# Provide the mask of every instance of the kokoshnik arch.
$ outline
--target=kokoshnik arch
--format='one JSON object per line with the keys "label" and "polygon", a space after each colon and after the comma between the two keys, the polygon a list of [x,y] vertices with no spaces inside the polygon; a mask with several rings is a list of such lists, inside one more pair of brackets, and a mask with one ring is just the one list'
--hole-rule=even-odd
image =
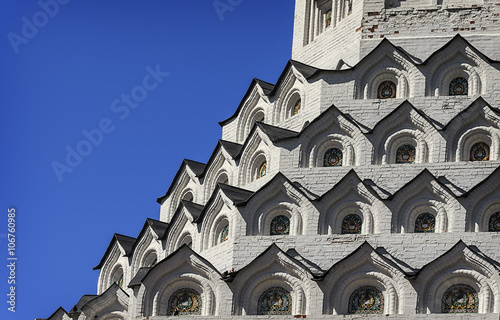
{"label": "kokoshnik arch", "polygon": [[296,0],[292,57],[274,85],[255,78],[233,115],[220,123],[223,134],[206,163],[184,160],[166,193],[157,200],[161,207],[159,220],[147,219],[137,238],[115,234],[98,266],[100,272],[97,295],[86,295],[70,310],[59,309],[48,319],[163,319],[174,315],[213,319],[251,319],[255,316],[306,316],[313,319],[336,319],[340,315],[367,315],[374,318],[392,314],[392,319],[432,319],[456,318],[457,314],[469,314],[472,319],[498,319],[500,308],[500,107],[500,44],[500,0],[376,1],[358,0]]}

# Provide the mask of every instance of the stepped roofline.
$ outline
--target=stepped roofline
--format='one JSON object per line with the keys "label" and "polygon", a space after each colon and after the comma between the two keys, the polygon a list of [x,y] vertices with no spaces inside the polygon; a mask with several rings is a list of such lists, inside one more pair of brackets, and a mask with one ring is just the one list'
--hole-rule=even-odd
{"label": "stepped roofline", "polygon": [[131,237],[115,233],[112,238],[109,245],[108,246],[104,255],[98,265],[97,265],[92,269],[95,270],[101,269],[101,268],[109,255],[114,245],[117,244],[121,246],[125,253],[125,255],[128,255],[131,251],[133,247],[136,240],[136,238]]}

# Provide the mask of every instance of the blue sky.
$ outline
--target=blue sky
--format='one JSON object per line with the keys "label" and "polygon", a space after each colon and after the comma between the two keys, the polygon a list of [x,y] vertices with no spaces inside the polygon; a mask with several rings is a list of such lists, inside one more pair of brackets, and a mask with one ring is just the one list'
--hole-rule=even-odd
{"label": "blue sky", "polygon": [[[218,0],[230,5],[232,10],[218,14],[212,0],[181,1],[149,0],[136,1],[58,0],[42,0],[41,3],[58,3],[45,8],[37,1],[0,0],[0,28],[4,37],[0,44],[1,83],[0,108],[2,123],[0,130],[1,161],[0,174],[1,191],[0,222],[0,281],[0,319],[31,319],[50,316],[60,305],[68,310],[85,294],[96,294],[98,272],[91,270],[101,259],[114,233],[137,236],[146,218],[159,219],[159,206],[155,199],[165,193],[184,158],[206,162],[221,135],[220,121],[232,116],[254,76],[274,84],[291,56],[294,1],[244,0]],[[16,209],[16,313],[8,312],[7,223],[9,207]]]}

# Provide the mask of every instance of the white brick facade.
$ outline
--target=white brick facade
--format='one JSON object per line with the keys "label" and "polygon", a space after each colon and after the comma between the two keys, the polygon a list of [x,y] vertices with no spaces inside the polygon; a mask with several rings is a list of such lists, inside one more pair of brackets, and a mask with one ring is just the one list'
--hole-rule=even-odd
{"label": "white brick facade", "polygon": [[[500,0],[381,1],[296,0],[293,56],[275,85],[255,79],[233,116],[222,122],[222,139],[205,164],[185,160],[164,197],[157,199],[161,206],[159,221],[148,219],[137,239],[116,234],[97,268],[101,270],[97,296],[86,296],[68,313],[59,308],[50,319],[162,319],[185,311],[204,319],[279,319],[302,316],[313,319],[354,319],[361,315],[369,319],[499,319],[500,309],[500,184]],[[331,156],[341,156],[341,166],[326,166]],[[418,233],[423,223],[433,225],[433,232]],[[413,163],[402,163],[401,154],[413,155]],[[488,161],[470,161],[481,158],[482,150],[488,151]],[[466,92],[454,96],[450,90],[462,90],[465,82]],[[283,235],[272,228],[287,227]],[[349,227],[360,229],[350,234]]]}

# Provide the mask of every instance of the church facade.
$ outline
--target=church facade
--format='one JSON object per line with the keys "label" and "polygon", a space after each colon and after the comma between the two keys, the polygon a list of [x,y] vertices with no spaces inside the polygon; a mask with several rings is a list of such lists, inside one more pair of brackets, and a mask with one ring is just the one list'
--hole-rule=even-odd
{"label": "church facade", "polygon": [[333,319],[364,317],[368,319],[499,319],[500,307],[500,0],[383,0],[296,0],[292,57],[274,85],[255,78],[232,117],[220,122],[223,134],[206,163],[184,160],[165,194],[158,199],[161,208],[159,220],[147,219],[140,233],[134,237],[115,234],[97,268],[100,272],[97,295],[86,295],[70,310],[58,309],[48,320],[165,319],[172,316],[209,319],[281,319],[288,318]]}

